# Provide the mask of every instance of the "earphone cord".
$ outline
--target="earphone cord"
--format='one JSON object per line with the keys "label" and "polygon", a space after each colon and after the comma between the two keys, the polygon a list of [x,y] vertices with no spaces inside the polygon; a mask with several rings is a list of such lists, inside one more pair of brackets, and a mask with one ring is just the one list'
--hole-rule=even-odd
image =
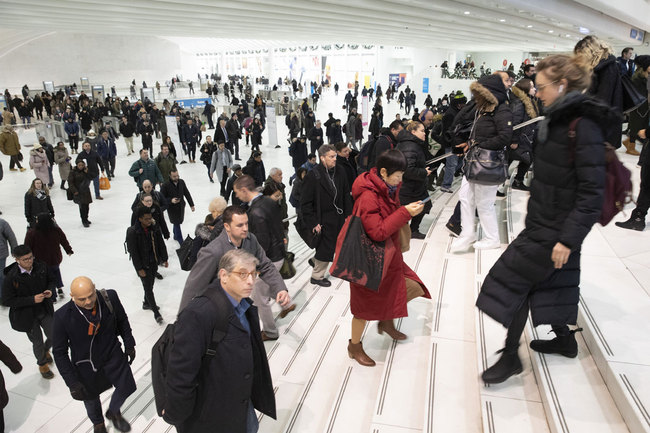
{"label": "earphone cord", "polygon": [[328,177],[330,180],[334,189],[334,192],[333,205],[335,208],[338,215],[342,215],[343,214],[343,210],[336,205],[336,200],[338,192],[335,184],[334,179],[336,167],[334,167],[334,171],[332,176],[330,177],[328,172]]}

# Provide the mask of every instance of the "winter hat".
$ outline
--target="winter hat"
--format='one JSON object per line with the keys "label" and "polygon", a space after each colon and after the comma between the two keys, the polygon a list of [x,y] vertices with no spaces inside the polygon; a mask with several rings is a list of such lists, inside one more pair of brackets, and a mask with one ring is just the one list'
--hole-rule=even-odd
{"label": "winter hat", "polygon": [[634,61],[636,65],[638,65],[641,69],[645,71],[649,66],[650,68],[650,55],[637,55]]}
{"label": "winter hat", "polygon": [[490,91],[497,99],[499,103],[504,103],[507,99],[507,92],[500,75],[496,74],[486,76],[478,80],[478,83]]}
{"label": "winter hat", "polygon": [[42,147],[40,143],[36,143],[35,145],[34,143],[33,149],[36,150],[41,149]]}
{"label": "winter hat", "polygon": [[91,129],[92,130],[89,130],[87,135],[89,136],[93,135],[91,136],[96,136],[96,135],[95,131]]}
{"label": "winter hat", "polygon": [[233,164],[235,165],[232,165],[231,170],[234,172],[238,171],[236,170],[241,170],[241,165],[237,164]]}

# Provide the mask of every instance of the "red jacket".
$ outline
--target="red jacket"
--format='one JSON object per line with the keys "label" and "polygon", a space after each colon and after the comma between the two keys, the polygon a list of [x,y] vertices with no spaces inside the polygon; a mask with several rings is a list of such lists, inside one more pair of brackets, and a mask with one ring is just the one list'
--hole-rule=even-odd
{"label": "red jacket", "polygon": [[391,261],[384,279],[376,292],[355,284],[351,284],[351,311],[355,317],[366,320],[386,320],[408,316],[406,301],[406,277],[419,283],[424,291],[423,297],[430,298],[430,294],[424,284],[410,267],[404,263],[403,258],[399,245],[399,229],[411,219],[410,214],[399,202],[399,186],[391,198],[387,185],[377,174],[376,168],[372,168],[369,172],[361,174],[353,184],[351,193],[355,201],[355,212],[359,212],[360,217],[367,235],[375,241],[383,241],[391,236],[393,242],[388,244],[387,248],[393,248]]}

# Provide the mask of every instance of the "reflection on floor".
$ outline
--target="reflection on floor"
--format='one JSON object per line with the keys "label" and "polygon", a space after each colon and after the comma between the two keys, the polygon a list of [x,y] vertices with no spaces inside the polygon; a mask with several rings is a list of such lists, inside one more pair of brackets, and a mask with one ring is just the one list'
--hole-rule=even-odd
{"label": "reflection on floor", "polygon": [[[331,288],[310,285],[309,251],[290,227],[290,250],[296,253],[297,276],[287,282],[298,309],[279,322],[280,340],[266,343],[278,408],[278,420],[260,416],[260,432],[370,432],[377,433],[436,432],[589,432],[650,431],[650,385],[647,311],[650,303],[650,232],[628,232],[612,226],[595,228],[584,245],[582,283],[580,356],[574,360],[529,353],[526,342],[534,335],[544,336],[547,329],[527,330],[520,352],[524,363],[524,373],[499,386],[484,387],[479,379],[480,372],[498,358],[494,354],[502,345],[504,328],[477,312],[473,305],[480,283],[501,250],[457,255],[449,252],[453,242],[444,226],[457,200],[457,195],[435,192],[432,211],[424,220],[423,229],[428,229],[425,241],[413,240],[405,259],[424,281],[432,295],[432,300],[416,299],[409,306],[409,316],[396,323],[410,338],[398,343],[376,333],[376,324],[371,323],[364,334],[364,347],[377,364],[374,368],[363,368],[346,356],[350,320],[348,284],[336,279]],[[122,407],[135,432],[166,432],[174,430],[155,415],[150,377],[150,350],[163,328],[155,323],[151,312],[141,310],[142,287],[122,246],[136,188],[127,171],[135,157],[126,157],[122,140],[118,142],[117,176],[102,200],[91,204],[91,228],[83,229],[75,205],[66,201],[64,192],[55,187],[52,194],[57,220],[69,239],[76,254],[64,258],[62,269],[65,284],[78,275],[89,275],[99,287],[116,288],[126,308],[137,340],[137,357],[132,367],[139,390]],[[18,376],[3,369],[11,402],[5,411],[8,432],[91,432],[82,404],[72,399],[60,376],[48,382],[39,376],[27,337],[10,329],[7,308],[0,310],[0,328],[3,341],[13,349],[25,368]],[[20,239],[24,238],[23,195],[32,179],[31,173],[6,173],[0,185],[0,209]],[[207,212],[207,203],[219,193],[219,186],[208,182],[204,166],[181,164],[180,171],[196,201],[196,213],[187,212],[182,234],[190,234]],[[170,268],[161,270],[165,280],[156,281],[155,292],[165,321],[173,322],[186,274],[180,270],[175,251],[177,243],[169,239]],[[522,228],[527,194],[513,191],[505,200],[498,200],[503,246]],[[278,118],[278,141],[282,149],[274,149],[265,133],[262,149],[267,172],[274,165],[283,169],[285,184],[292,170],[286,148],[284,118]],[[317,116],[325,120],[328,111],[340,112],[341,97],[325,92]],[[393,118],[398,106],[384,103],[386,124]],[[20,133],[24,146],[34,141],[33,129]],[[621,156],[631,168],[635,162],[631,157]],[[251,149],[242,144],[244,159]],[[111,392],[106,392],[102,400],[107,404]]]}

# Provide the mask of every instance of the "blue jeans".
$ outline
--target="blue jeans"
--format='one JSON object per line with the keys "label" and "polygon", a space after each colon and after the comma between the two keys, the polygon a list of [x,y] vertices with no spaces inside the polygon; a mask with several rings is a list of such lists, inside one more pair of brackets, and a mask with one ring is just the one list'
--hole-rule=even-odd
{"label": "blue jeans", "polygon": [[[455,172],[459,162],[459,156],[453,155],[445,159],[446,160],[442,185],[443,188],[450,188],[453,182]],[[444,152],[448,153],[452,151],[451,148],[446,148]]]}
{"label": "blue jeans", "polygon": [[183,238],[180,224],[173,224],[173,235],[174,239],[178,241],[181,245],[183,242]]}
{"label": "blue jeans", "polygon": [[95,194],[95,197],[98,198],[100,197],[99,180],[99,175],[92,179],[93,182]]}

